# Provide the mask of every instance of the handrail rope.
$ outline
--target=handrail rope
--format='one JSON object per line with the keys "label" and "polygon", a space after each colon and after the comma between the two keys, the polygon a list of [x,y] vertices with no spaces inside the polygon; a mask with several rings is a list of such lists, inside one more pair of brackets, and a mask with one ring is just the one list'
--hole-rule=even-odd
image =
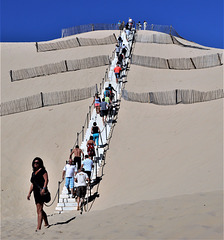
{"label": "handrail rope", "polygon": [[[73,145],[72,149],[74,149],[78,142],[78,136],[77,138],[74,145]],[[111,63],[106,70],[107,74],[108,73],[111,66]],[[87,116],[86,118],[83,126],[85,127],[85,126],[87,122]],[[92,104],[89,106],[90,108],[91,111],[92,109],[93,104]],[[79,136],[81,134],[83,130],[79,131],[81,132],[78,132]],[[115,52],[115,50],[113,50],[112,55],[113,56]],[[105,81],[103,77],[103,81],[102,79],[101,84]],[[87,126],[86,126],[87,128],[89,127]]]}
{"label": "handrail rope", "polygon": [[[77,136],[75,143],[72,148],[73,149],[74,149],[78,142],[78,138]],[[86,118],[83,126],[85,127],[85,126],[87,122],[87,116]],[[88,107],[91,107],[88,109],[92,109],[93,104],[92,104]],[[82,132],[82,129],[79,133],[78,131],[79,136]],[[87,125],[86,127],[88,127]],[[89,116],[88,115],[88,117],[89,117]]]}
{"label": "handrail rope", "polygon": [[49,204],[44,203],[45,206],[48,207],[52,206],[55,201],[57,196],[59,193],[60,185],[64,180],[60,181],[59,180],[59,185],[56,193],[54,199],[51,204],[47,205]]}
{"label": "handrail rope", "polygon": [[[72,149],[74,149],[78,142],[78,137],[76,138],[75,144],[73,145]],[[88,121],[87,121],[87,116],[85,120],[84,125],[83,125],[85,127],[85,126]],[[92,104],[89,106],[91,111],[92,111],[92,106],[94,105]],[[80,132],[77,133],[80,135],[82,133],[82,130]],[[104,78],[101,83],[103,83],[104,82]],[[88,126],[86,126],[88,128]],[[114,50],[113,53],[115,50]],[[108,67],[109,68],[109,67]],[[109,69],[108,69],[109,70]],[[108,72],[108,71],[107,71]]]}

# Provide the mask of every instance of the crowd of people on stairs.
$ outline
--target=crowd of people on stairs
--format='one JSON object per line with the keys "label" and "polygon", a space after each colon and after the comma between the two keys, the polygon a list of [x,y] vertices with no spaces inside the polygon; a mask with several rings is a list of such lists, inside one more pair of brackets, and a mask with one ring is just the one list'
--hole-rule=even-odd
{"label": "crowd of people on stairs", "polygon": [[[69,155],[69,159],[62,171],[62,180],[65,180],[65,185],[71,198],[77,198],[77,210],[80,210],[80,199],[85,198],[87,186],[91,181],[91,175],[94,164],[93,158],[96,154],[95,147],[98,152],[99,144],[99,138],[101,131],[95,120],[91,128],[91,135],[86,144],[87,152],[84,159],[84,153],[77,144]],[[36,231],[40,230],[43,220],[45,227],[49,227],[47,216],[43,209],[43,204],[49,202],[51,198],[48,189],[48,174],[44,166],[42,158],[36,157],[32,163],[33,170],[30,181],[31,181],[31,185],[27,197],[29,201],[33,191],[35,202],[36,205],[38,218]],[[111,119],[113,115],[113,106],[116,91],[110,83],[105,89],[103,93],[102,100],[98,93],[96,93],[93,100],[93,104],[96,110],[96,114],[100,114],[103,124],[106,125],[107,121]],[[125,60],[127,52],[127,48],[123,41],[123,40],[120,34],[115,50],[116,52],[117,62],[114,71],[116,78],[116,83],[119,84],[120,74],[122,70],[126,68]],[[128,36],[133,26],[133,22],[130,17],[126,25],[120,25],[123,30],[126,26],[126,35]]]}

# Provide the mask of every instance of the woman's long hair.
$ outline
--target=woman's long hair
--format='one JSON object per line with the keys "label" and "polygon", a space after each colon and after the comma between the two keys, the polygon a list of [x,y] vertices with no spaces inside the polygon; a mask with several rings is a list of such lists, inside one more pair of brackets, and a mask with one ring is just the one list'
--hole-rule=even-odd
{"label": "woman's long hair", "polygon": [[34,167],[34,162],[37,160],[39,163],[39,168],[45,169],[44,165],[43,164],[43,160],[41,158],[37,157],[33,159],[32,164],[33,171],[34,171],[38,170]]}

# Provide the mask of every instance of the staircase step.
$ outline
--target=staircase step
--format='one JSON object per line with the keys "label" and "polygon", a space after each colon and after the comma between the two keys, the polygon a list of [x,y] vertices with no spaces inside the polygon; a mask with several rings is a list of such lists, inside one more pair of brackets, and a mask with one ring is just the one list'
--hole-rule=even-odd
{"label": "staircase step", "polygon": [[63,207],[77,207],[77,203],[76,202],[72,202],[70,203],[64,203],[65,206]]}
{"label": "staircase step", "polygon": [[68,211],[77,210],[77,207],[73,207],[75,206],[71,207],[63,207],[63,211]]}
{"label": "staircase step", "polygon": [[60,198],[65,199],[69,198],[69,195],[65,194],[60,194]]}
{"label": "staircase step", "polygon": [[57,203],[57,207],[64,207],[65,205],[65,203],[59,203],[61,202]]}
{"label": "staircase step", "polygon": [[62,211],[64,209],[61,207],[56,207],[56,209],[54,210],[58,211]]}

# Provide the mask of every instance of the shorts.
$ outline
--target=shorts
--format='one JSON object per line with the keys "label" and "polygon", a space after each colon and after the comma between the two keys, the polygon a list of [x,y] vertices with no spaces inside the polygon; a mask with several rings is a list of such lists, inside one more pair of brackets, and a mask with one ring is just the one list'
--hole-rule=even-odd
{"label": "shorts", "polygon": [[88,175],[89,181],[91,178],[91,171],[83,171]]}
{"label": "shorts", "polygon": [[100,105],[100,103],[95,103],[95,107],[99,107]]}
{"label": "shorts", "polygon": [[86,186],[80,186],[78,187],[77,188],[77,196],[81,198],[84,198],[86,194]]}
{"label": "shorts", "polygon": [[70,185],[70,189],[74,188],[74,177],[66,177],[66,180],[65,185],[67,189]]}
{"label": "shorts", "polygon": [[120,78],[120,73],[115,73],[116,78]]}
{"label": "shorts", "polygon": [[81,167],[81,157],[76,156],[75,158],[74,156],[74,162],[75,166],[77,162],[78,164],[78,169],[82,168]]}
{"label": "shorts", "polygon": [[108,112],[108,110],[101,110],[100,113],[101,118],[102,117],[107,116]]}

